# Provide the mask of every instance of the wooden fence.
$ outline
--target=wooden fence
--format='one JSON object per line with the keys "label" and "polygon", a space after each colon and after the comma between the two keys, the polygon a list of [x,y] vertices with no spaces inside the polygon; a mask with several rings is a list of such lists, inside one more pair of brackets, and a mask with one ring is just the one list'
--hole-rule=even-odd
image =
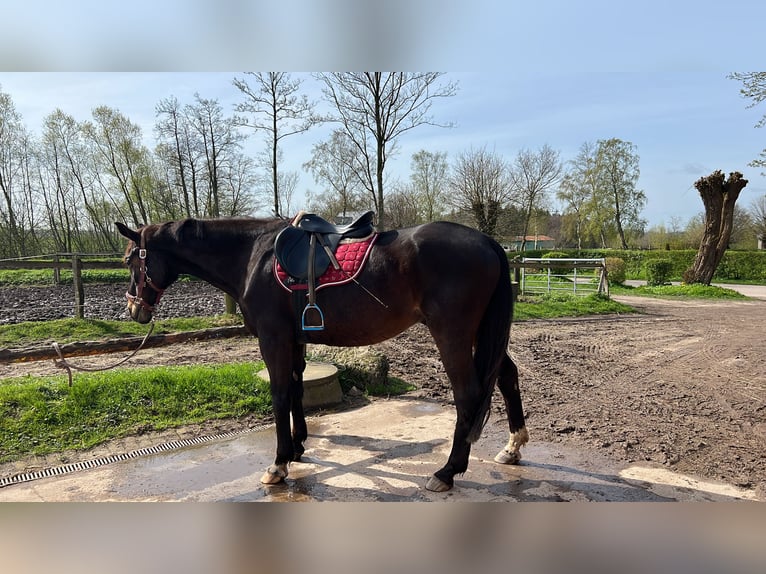
{"label": "wooden fence", "polygon": [[[83,285],[82,270],[87,269],[126,269],[120,254],[93,254],[71,253],[59,253],[46,258],[42,257],[7,260],[0,260],[0,269],[14,269],[18,270],[41,269],[52,269],[54,284],[61,284],[61,269],[72,270],[74,317],[80,319],[84,318],[85,298],[85,290]],[[225,304],[226,312],[230,314],[236,313],[236,303],[232,297],[225,295]]]}
{"label": "wooden fence", "polygon": [[4,260],[0,260],[0,269],[19,270],[42,269],[52,269],[54,284],[60,284],[62,268],[72,270],[74,300],[74,316],[80,319],[84,318],[85,292],[83,285],[82,274],[83,269],[125,269],[124,264],[117,254],[91,254],[69,253],[58,253],[52,255],[50,259],[44,258]]}

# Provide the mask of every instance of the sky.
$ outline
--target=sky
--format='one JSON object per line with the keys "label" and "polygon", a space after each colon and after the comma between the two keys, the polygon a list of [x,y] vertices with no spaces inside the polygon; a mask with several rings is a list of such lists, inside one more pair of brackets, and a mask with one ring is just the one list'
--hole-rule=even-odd
{"label": "sky", "polygon": [[[29,130],[39,134],[43,118],[57,108],[84,121],[97,105],[113,106],[142,127],[146,143],[152,148],[155,104],[172,94],[185,104],[196,94],[218,100],[228,112],[241,97],[231,80],[242,72],[192,70],[428,69],[449,70],[443,79],[459,82],[456,96],[435,101],[431,111],[436,121],[455,123],[451,129],[423,126],[400,137],[399,151],[386,168],[394,179],[408,178],[411,155],[421,149],[448,153],[448,160],[482,146],[510,160],[522,149],[535,150],[546,144],[559,151],[562,161],[573,159],[582,143],[615,137],[636,144],[641,173],[638,185],[649,199],[642,215],[651,225],[683,225],[703,209],[693,182],[715,170],[742,172],[749,181],[738,202],[745,207],[766,191],[766,178],[748,164],[766,147],[766,130],[753,127],[766,112],[766,104],[751,109],[728,73],[762,69],[766,4],[755,0],[732,0],[725,5],[709,0],[647,0],[643,2],[544,0],[535,2],[476,0],[472,3],[420,1],[382,3],[286,0],[280,4],[226,0],[213,4],[196,0],[191,11],[174,11],[178,2],[150,3],[139,0],[117,14],[109,3],[80,1],[88,19],[77,18],[76,9],[64,10],[56,3],[41,13],[38,0],[29,0],[4,15],[18,24],[0,40],[0,70],[0,90],[9,93]],[[310,175],[302,170],[314,144],[328,136],[330,125],[284,140],[284,169],[299,172],[298,202],[307,190],[318,191]],[[321,100],[320,87],[308,73],[297,72],[310,99]],[[248,144],[254,155],[264,144],[255,136]],[[112,72],[121,68],[146,72]]]}

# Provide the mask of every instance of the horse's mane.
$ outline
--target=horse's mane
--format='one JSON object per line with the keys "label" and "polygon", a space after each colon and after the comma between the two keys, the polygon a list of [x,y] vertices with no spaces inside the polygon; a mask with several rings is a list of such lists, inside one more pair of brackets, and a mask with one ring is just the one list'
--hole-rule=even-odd
{"label": "horse's mane", "polygon": [[187,245],[199,242],[223,244],[240,243],[244,240],[255,240],[266,235],[270,236],[288,223],[285,219],[274,218],[229,217],[227,218],[203,219],[190,218],[158,224],[154,236],[161,240],[165,239],[175,243]]}

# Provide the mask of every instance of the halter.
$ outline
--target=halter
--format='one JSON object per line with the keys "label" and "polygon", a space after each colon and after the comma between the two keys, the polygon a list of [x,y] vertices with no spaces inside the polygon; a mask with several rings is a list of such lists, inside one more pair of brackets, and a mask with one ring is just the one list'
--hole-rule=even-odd
{"label": "halter", "polygon": [[[128,262],[137,251],[139,260],[139,279],[136,285],[136,295],[131,295],[127,290],[125,296],[129,302],[138,305],[149,313],[153,313],[156,306],[165,290],[156,286],[153,282],[148,274],[146,265],[147,251],[143,234],[141,234],[140,247],[135,247],[127,258]],[[144,286],[149,287],[157,293],[154,305],[150,304],[142,298]]]}

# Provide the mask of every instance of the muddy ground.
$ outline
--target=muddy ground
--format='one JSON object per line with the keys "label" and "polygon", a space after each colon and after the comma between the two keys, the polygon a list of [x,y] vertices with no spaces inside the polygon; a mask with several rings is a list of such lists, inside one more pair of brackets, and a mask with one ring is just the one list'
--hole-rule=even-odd
{"label": "muddy ground", "polygon": [[[677,301],[632,297],[619,297],[640,313],[615,316],[521,322],[513,325],[510,352],[519,367],[525,409],[531,440],[565,443],[596,451],[621,463],[648,461],[683,473],[755,489],[763,496],[766,492],[766,363],[763,359],[766,301]],[[415,393],[449,404],[452,395],[435,348],[425,327],[418,326],[376,347],[388,356],[391,374],[417,385]],[[249,417],[243,420],[215,422],[164,433],[152,433],[120,440],[86,453],[64,453],[0,466],[0,476],[98,456],[102,454],[177,438],[237,429],[265,421]],[[200,363],[260,358],[255,340],[229,339],[217,341],[190,343],[141,351],[128,365]],[[47,317],[41,301],[71,301],[67,287],[44,289],[0,289],[1,323]],[[205,284],[175,284],[163,299],[161,316],[223,312],[223,297]],[[91,301],[85,316],[104,318],[124,317],[123,293],[119,286],[86,286],[86,299]],[[0,377],[31,373],[59,373],[50,361],[0,366]],[[116,360],[109,356],[81,358],[80,363],[92,366]],[[496,391],[493,417],[503,416],[501,396]],[[59,315],[68,316],[65,304]],[[359,405],[358,397],[348,403]]]}

